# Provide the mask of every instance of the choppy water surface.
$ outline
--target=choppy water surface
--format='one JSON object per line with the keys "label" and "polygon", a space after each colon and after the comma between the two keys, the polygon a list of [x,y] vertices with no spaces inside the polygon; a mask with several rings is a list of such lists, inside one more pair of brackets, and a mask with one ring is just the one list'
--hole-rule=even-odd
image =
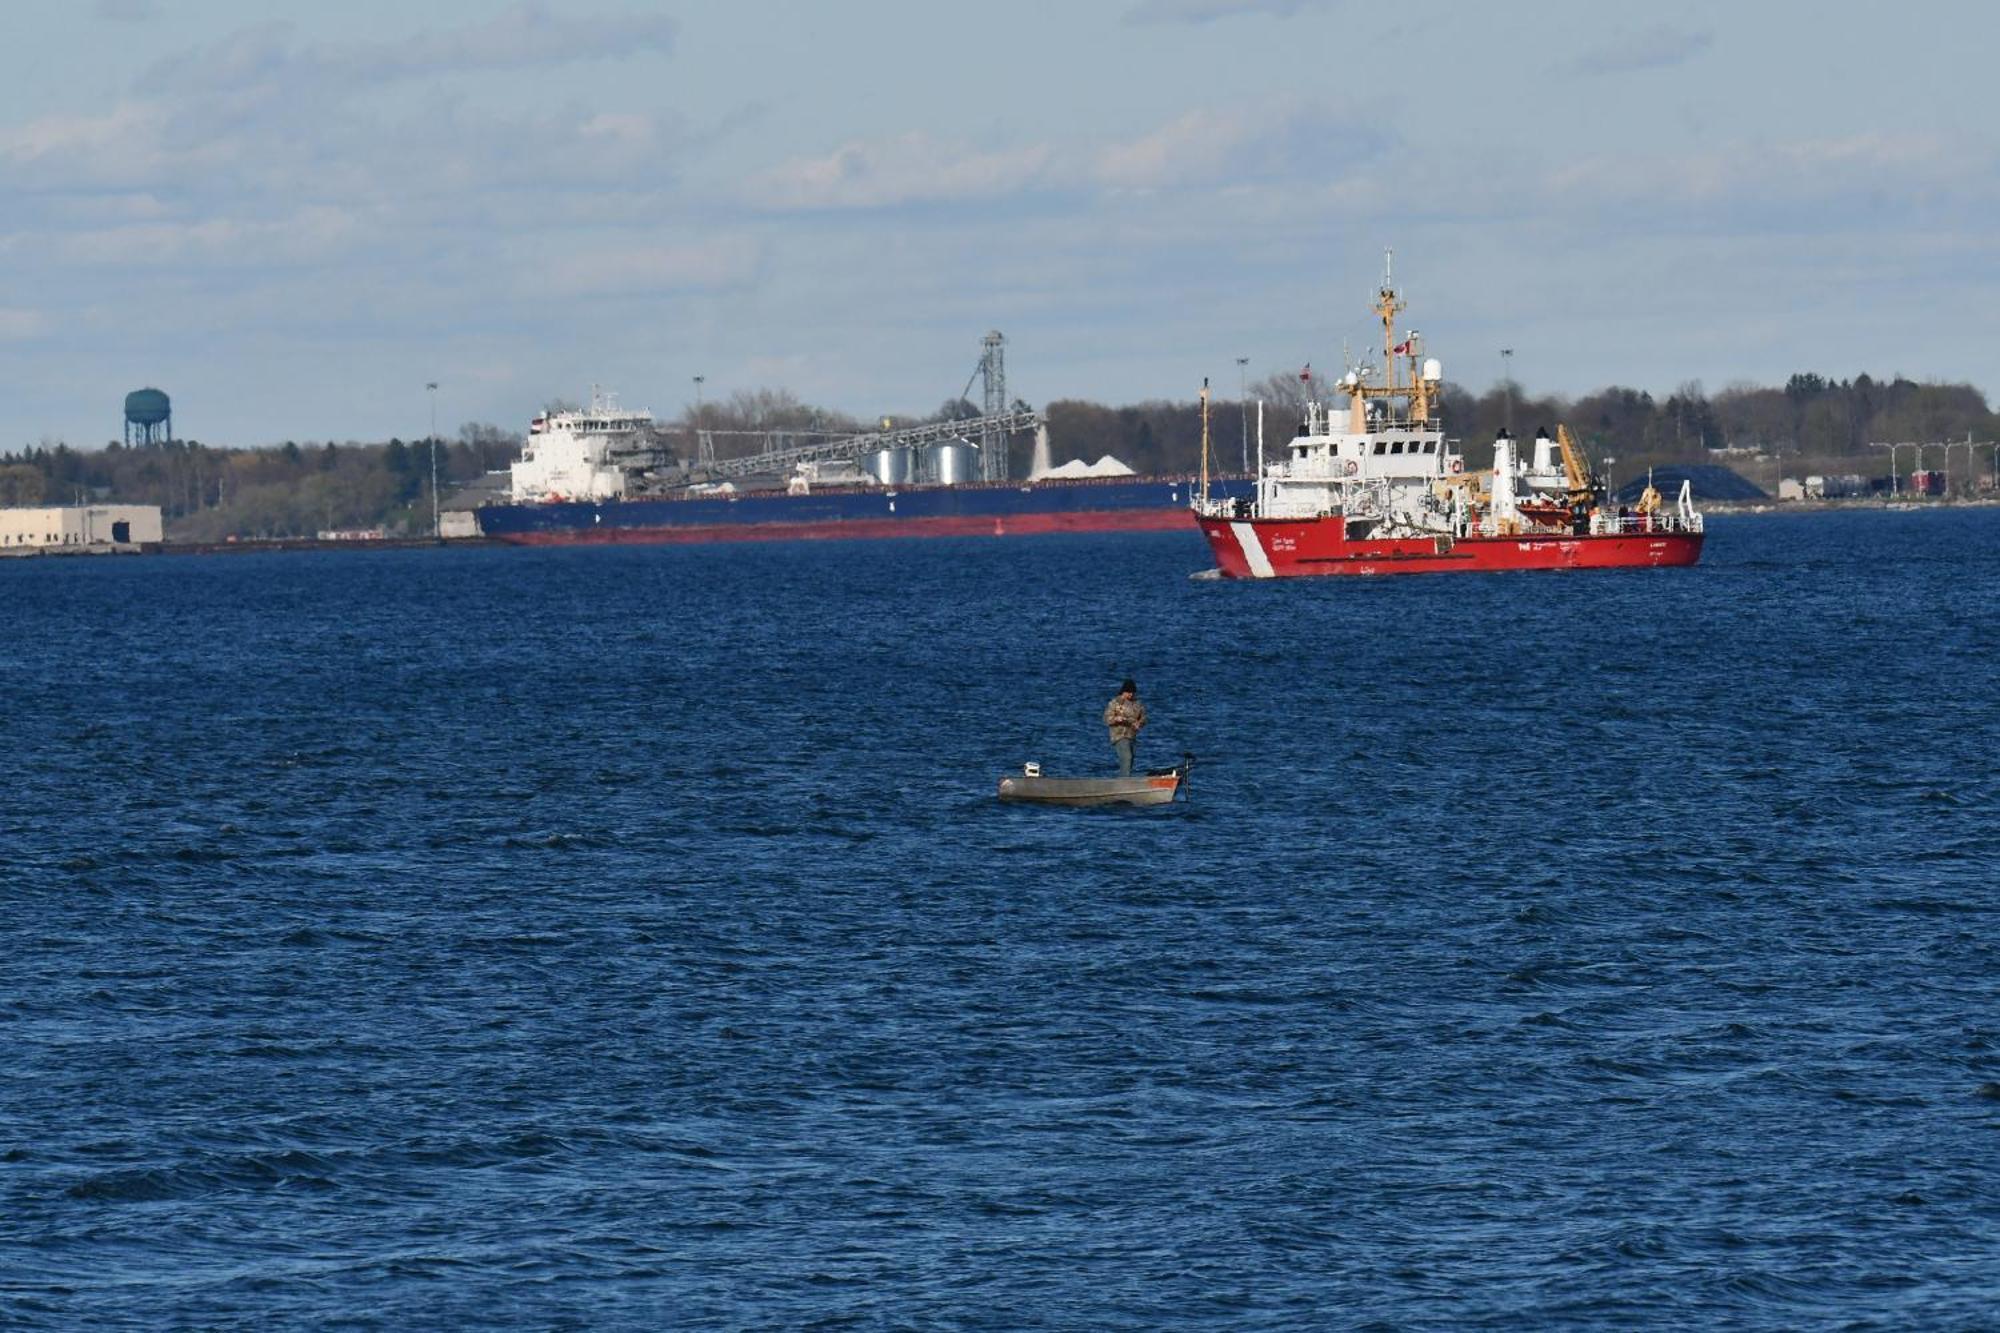
{"label": "choppy water surface", "polygon": [[[1238,585],[1189,581],[1205,555],[1194,535],[581,551],[478,551],[0,562],[0,661],[10,770],[0,791],[0,1322],[107,1325],[438,1324],[1063,1326],[1989,1326],[2000,1300],[2000,971],[1994,655],[2000,636],[2000,512],[1718,519],[1697,570]],[[990,796],[1003,766],[1103,769],[1111,758],[1095,715],[1128,672],[1153,710],[1141,758],[1198,752],[1192,803],[1153,813],[1003,809]]]}

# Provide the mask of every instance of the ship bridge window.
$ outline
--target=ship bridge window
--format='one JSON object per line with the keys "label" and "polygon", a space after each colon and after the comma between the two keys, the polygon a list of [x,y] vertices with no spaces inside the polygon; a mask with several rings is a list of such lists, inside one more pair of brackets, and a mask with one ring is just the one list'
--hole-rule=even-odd
{"label": "ship bridge window", "polygon": [[1396,441],[1391,443],[1390,453],[1393,455],[1401,455],[1404,451],[1404,441]]}
{"label": "ship bridge window", "polygon": [[1431,455],[1435,453],[1436,449],[1436,441],[1424,441],[1422,452],[1427,455]]}
{"label": "ship bridge window", "polygon": [[1374,444],[1373,453],[1378,456],[1385,454],[1387,449],[1387,442],[1383,441],[1376,441]]}

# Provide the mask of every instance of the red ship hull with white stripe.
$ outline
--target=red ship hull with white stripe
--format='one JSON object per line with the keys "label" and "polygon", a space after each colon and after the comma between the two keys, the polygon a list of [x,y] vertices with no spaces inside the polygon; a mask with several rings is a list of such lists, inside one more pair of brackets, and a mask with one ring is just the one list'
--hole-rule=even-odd
{"label": "red ship hull with white stripe", "polygon": [[1698,561],[1704,537],[1699,532],[1642,530],[1599,534],[1531,533],[1510,536],[1412,537],[1348,541],[1343,518],[1335,516],[1315,519],[1247,519],[1201,518],[1200,524],[1223,576],[1241,578],[1572,569],[1592,569],[1691,566]]}

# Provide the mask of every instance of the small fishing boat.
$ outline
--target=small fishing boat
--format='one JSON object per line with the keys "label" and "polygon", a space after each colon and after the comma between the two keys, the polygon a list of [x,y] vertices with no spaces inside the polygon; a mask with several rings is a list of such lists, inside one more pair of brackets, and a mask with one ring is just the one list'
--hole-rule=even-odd
{"label": "small fishing boat", "polygon": [[1184,795],[1188,771],[1193,763],[1193,755],[1184,755],[1181,763],[1171,768],[1151,770],[1142,775],[1107,778],[1062,778],[1043,775],[1039,764],[1027,763],[1020,774],[1001,777],[997,792],[1000,801],[1078,807],[1121,805],[1146,806],[1167,804]]}

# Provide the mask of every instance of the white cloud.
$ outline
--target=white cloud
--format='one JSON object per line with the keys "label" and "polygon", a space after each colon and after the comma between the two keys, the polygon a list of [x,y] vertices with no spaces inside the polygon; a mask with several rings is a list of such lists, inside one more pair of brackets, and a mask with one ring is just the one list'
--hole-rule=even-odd
{"label": "white cloud", "polygon": [[[100,112],[45,116],[0,127],[0,185],[43,191],[115,188],[169,190],[183,198],[328,196],[354,191],[406,200],[436,189],[611,178],[649,164],[657,177],[662,154],[678,146],[654,118],[571,98],[525,98],[507,115],[473,111],[441,77],[457,74],[480,76],[532,67],[556,79],[569,64],[671,51],[674,21],[657,14],[580,15],[524,3],[483,22],[427,32],[395,43],[332,43],[303,41],[292,23],[264,23],[158,62],[136,81],[133,92]],[[416,84],[424,104],[412,112],[408,99],[384,100],[375,91],[395,82]]]}
{"label": "white cloud", "polygon": [[99,18],[111,21],[131,23],[146,22],[158,16],[160,8],[155,0],[96,0],[95,13]]}
{"label": "white cloud", "polygon": [[1582,53],[1568,66],[1571,72],[1583,75],[1611,75],[1672,67],[1688,62],[1708,50],[1714,43],[1710,32],[1688,30],[1658,24],[1649,28],[1623,33],[1601,42]]}
{"label": "white cloud", "polygon": [[556,258],[536,280],[536,289],[546,295],[573,297],[600,295],[622,296],[721,290],[741,286],[754,278],[762,263],[762,249],[746,238],[727,237],[703,243],[588,249]]}
{"label": "white cloud", "polygon": [[795,159],[754,177],[747,194],[753,205],[781,211],[885,208],[904,205],[988,201],[1024,195],[1227,185],[1304,173],[1333,174],[1379,151],[1388,141],[1385,134],[1324,108],[1271,104],[1248,112],[1196,110],[1130,140],[1059,147],[1045,142],[995,150],[942,141],[918,130],[879,141],[851,141],[823,156]]}
{"label": "white cloud", "polygon": [[1201,24],[1234,17],[1251,16],[1289,18],[1301,13],[1332,8],[1337,0],[1141,0],[1124,15],[1125,23],[1135,25],[1164,24]]}
{"label": "white cloud", "polygon": [[311,206],[277,219],[259,221],[213,218],[196,221],[152,222],[79,231],[64,235],[57,244],[58,255],[69,263],[113,266],[173,266],[196,262],[229,267],[249,267],[277,264],[321,263],[350,246],[362,232],[359,220],[347,211],[323,206]]}
{"label": "white cloud", "polygon": [[27,341],[39,337],[48,327],[47,317],[39,310],[0,307],[0,341]]}
{"label": "white cloud", "polygon": [[821,157],[795,159],[752,178],[747,195],[761,206],[781,210],[875,208],[919,202],[985,199],[1012,194],[1047,183],[1053,152],[1045,144],[995,151],[939,141],[918,130],[876,143],[852,141]]}
{"label": "white cloud", "polygon": [[1089,172],[1094,183],[1113,188],[1145,189],[1204,184],[1216,187],[1252,181],[1313,178],[1317,183],[1379,153],[1389,142],[1388,135],[1349,115],[1318,107],[1271,105],[1251,111],[1193,111],[1136,139],[1108,145],[1094,153]]}
{"label": "white cloud", "polygon": [[42,117],[17,126],[0,126],[0,161],[19,167],[31,166],[50,158],[67,163],[81,159],[97,161],[109,166],[131,165],[142,159],[149,150],[133,148],[135,144],[148,142],[156,137],[162,114],[157,107],[126,100],[101,113],[83,115],[61,114]]}
{"label": "white cloud", "polygon": [[678,23],[660,14],[558,15],[544,4],[521,3],[485,22],[425,32],[389,43],[300,42],[293,23],[277,22],[240,30],[219,42],[159,63],[142,84],[156,87],[198,69],[209,88],[226,91],[274,87],[296,96],[301,87],[329,85],[352,88],[438,75],[532,69],[548,72],[571,62],[625,58],[641,54],[671,54]]}
{"label": "white cloud", "polygon": [[1867,225],[1884,217],[1883,202],[1895,201],[1886,215],[1900,219],[1925,201],[1955,200],[1964,205],[1991,195],[1992,152],[1930,136],[1873,133],[1773,143],[1739,141],[1696,153],[1638,157],[1624,155],[1583,159],[1549,171],[1546,191],[1558,205],[1600,219],[1614,213],[1633,225],[1682,220],[1697,214],[1716,226],[1747,231],[1779,220],[1824,231]]}

